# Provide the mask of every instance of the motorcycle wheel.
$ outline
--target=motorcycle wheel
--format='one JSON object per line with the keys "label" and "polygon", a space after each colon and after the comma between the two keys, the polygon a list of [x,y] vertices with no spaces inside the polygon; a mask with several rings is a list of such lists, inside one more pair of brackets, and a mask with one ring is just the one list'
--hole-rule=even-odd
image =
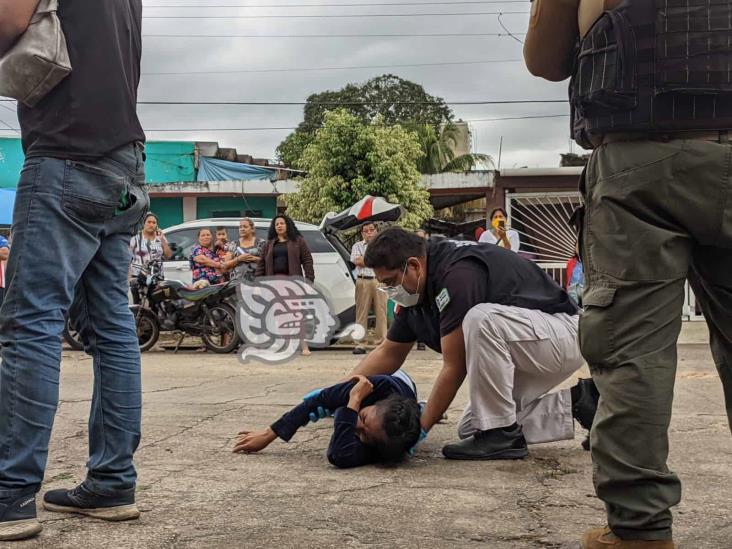
{"label": "motorcycle wheel", "polygon": [[63,331],[62,336],[65,341],[73,350],[80,351],[84,349],[83,343],[78,332],[70,326],[68,317],[66,318]]}
{"label": "motorcycle wheel", "polygon": [[215,332],[212,333],[206,330],[211,326],[206,326],[204,332],[201,337],[206,348],[215,353],[222,354],[230,353],[237,349],[240,343],[240,339],[236,330],[236,314],[234,309],[229,305],[223,302],[215,305],[209,308],[209,315],[216,322]]}
{"label": "motorcycle wheel", "polygon": [[145,352],[153,348],[159,339],[160,331],[157,319],[153,313],[147,309],[143,309],[135,315],[137,334],[140,348],[140,352]]}

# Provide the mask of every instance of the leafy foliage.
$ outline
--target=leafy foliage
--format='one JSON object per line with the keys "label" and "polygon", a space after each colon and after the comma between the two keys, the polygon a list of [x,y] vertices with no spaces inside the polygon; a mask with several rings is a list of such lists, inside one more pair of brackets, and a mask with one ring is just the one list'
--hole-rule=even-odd
{"label": "leafy foliage", "polygon": [[416,228],[433,213],[428,191],[420,184],[421,176],[416,166],[423,153],[415,134],[397,125],[387,125],[381,117],[377,117],[371,122],[365,123],[357,116],[345,110],[340,110],[325,114],[323,127],[316,131],[312,140],[304,149],[298,166],[307,171],[307,176],[301,181],[299,192],[286,196],[288,213],[297,219],[318,224],[327,212],[344,210],[368,194],[383,197],[390,202],[403,204],[406,213],[400,223],[407,228]]}
{"label": "leafy foliage", "polygon": [[349,84],[340,90],[323,92],[311,95],[307,100],[304,109],[304,121],[277,148],[278,157],[287,166],[293,168],[303,168],[299,162],[306,146],[314,137],[315,131],[322,127],[327,113],[339,109],[344,109],[363,123],[368,123],[379,117],[385,125],[402,124],[422,124],[437,128],[452,120],[453,114],[443,99],[428,94],[421,85],[390,74],[386,74],[372,79],[363,84]]}

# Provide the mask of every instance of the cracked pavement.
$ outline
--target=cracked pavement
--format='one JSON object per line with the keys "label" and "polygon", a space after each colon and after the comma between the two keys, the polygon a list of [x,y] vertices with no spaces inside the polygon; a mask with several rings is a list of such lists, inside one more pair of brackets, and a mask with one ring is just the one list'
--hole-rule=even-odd
{"label": "cracked pavement", "polygon": [[[241,365],[235,357],[192,352],[154,352],[143,355],[143,438],[136,457],[139,476],[137,497],[142,519],[120,524],[38,510],[45,529],[39,538],[12,545],[19,548],[188,548],[249,547],[304,548],[487,547],[492,549],[573,548],[581,531],[604,522],[603,507],[592,490],[590,455],[579,446],[585,432],[578,428],[574,441],[530,446],[530,457],[522,461],[482,462],[445,461],[441,456],[441,445],[456,439],[456,425],[467,394],[463,386],[444,423],[436,426],[411,460],[395,469],[375,466],[341,471],[329,466],[324,454],[331,432],[330,419],[302,429],[289,444],[277,441],[259,455],[234,455],[229,451],[239,429],[265,427],[313,388],[338,381],[359,361],[349,350],[327,350],[281,366]],[[671,432],[671,466],[684,481],[683,501],[675,510],[676,542],[681,548],[720,549],[732,547],[732,524],[729,518],[732,505],[732,443],[724,409],[721,387],[706,345],[680,345],[675,411]],[[61,397],[43,490],[72,486],[85,477],[86,425],[91,390],[91,363],[83,354],[66,351],[63,358]],[[437,353],[413,351],[405,368],[418,384],[421,399],[426,397],[441,363]]]}

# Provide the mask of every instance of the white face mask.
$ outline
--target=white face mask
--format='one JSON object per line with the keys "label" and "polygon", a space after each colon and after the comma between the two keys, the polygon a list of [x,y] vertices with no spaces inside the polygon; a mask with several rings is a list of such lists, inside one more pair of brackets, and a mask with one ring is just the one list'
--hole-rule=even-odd
{"label": "white face mask", "polygon": [[[388,297],[397,304],[404,307],[411,307],[415,306],[419,303],[420,297],[419,292],[413,294],[407,291],[403,286],[403,280],[408,266],[408,262],[403,271],[401,283],[397,286],[385,287],[379,289],[388,295]],[[417,284],[418,288],[421,280],[421,273],[420,273]]]}

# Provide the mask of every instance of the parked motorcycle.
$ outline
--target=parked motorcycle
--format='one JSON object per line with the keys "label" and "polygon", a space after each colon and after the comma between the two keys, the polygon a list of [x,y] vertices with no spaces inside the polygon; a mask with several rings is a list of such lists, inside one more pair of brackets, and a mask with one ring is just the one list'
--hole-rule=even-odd
{"label": "parked motorcycle", "polygon": [[[159,337],[159,330],[157,324],[149,311],[139,313],[138,306],[132,306],[132,311],[135,316],[139,346],[141,352],[145,352],[151,349],[156,343]],[[73,350],[82,351],[84,347],[81,337],[79,333],[67,317],[65,321],[62,338]]]}
{"label": "parked motorcycle", "polygon": [[161,271],[154,267],[152,272],[140,279],[140,304],[132,307],[138,324],[138,336],[143,326],[150,337],[154,336],[156,342],[160,332],[181,332],[176,350],[186,335],[199,336],[208,350],[223,354],[232,352],[241,344],[236,328],[236,311],[229,303],[236,293],[235,285],[231,283],[218,284],[195,290],[188,287],[181,282],[164,280]]}

